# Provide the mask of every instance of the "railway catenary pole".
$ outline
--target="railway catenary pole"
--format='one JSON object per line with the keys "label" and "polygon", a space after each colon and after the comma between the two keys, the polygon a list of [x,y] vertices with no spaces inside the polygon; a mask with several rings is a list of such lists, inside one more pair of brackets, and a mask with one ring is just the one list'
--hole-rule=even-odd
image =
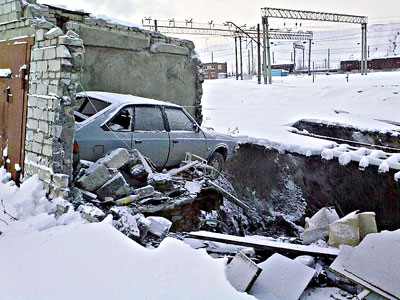
{"label": "railway catenary pole", "polygon": [[243,60],[242,55],[243,57],[242,52],[242,40],[241,36],[239,36],[239,40],[240,54],[240,76],[242,81],[243,79]]}
{"label": "railway catenary pole", "polygon": [[309,42],[309,46],[308,61],[308,74],[310,77],[311,73],[311,49],[312,41],[310,38]]}
{"label": "railway catenary pole", "polygon": [[266,55],[266,28],[264,19],[262,20],[263,30],[263,70],[264,84],[268,84],[267,77]]}
{"label": "railway catenary pole", "polygon": [[237,81],[238,79],[238,63],[237,48],[237,38],[236,35],[234,39],[235,41],[235,75]]}
{"label": "railway catenary pole", "polygon": [[269,30],[269,24],[267,16],[265,19],[266,19],[265,24],[266,22],[266,30],[267,48],[267,53],[268,71],[268,80],[269,84],[272,84],[271,63],[270,43]]}
{"label": "railway catenary pole", "polygon": [[272,8],[266,7],[261,9],[263,18],[269,18],[267,17],[276,18],[302,20],[330,22],[344,23],[361,24],[362,37],[361,40],[361,56],[360,63],[361,74],[366,75],[367,73],[367,23],[368,19],[366,16],[362,16],[342,14],[300,10],[286,9]]}
{"label": "railway catenary pole", "polygon": [[257,24],[257,53],[258,75],[258,84],[261,84],[261,49],[260,32],[260,24]]}

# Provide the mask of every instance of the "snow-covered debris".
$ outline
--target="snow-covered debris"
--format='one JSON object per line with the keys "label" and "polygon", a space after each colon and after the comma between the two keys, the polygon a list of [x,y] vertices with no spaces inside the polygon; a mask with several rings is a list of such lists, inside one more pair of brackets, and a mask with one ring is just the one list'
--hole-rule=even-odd
{"label": "snow-covered debris", "polygon": [[259,300],[276,300],[280,299],[291,300],[297,300],[301,295],[308,284],[314,276],[315,270],[306,266],[299,261],[293,260],[279,254],[274,254],[264,262],[257,265],[263,270],[248,293],[254,296]]}
{"label": "snow-covered debris", "polygon": [[238,252],[235,256],[227,266],[226,271],[227,278],[232,285],[237,290],[241,292],[247,292],[251,287],[261,272],[261,268],[257,266],[254,262],[241,252]]}

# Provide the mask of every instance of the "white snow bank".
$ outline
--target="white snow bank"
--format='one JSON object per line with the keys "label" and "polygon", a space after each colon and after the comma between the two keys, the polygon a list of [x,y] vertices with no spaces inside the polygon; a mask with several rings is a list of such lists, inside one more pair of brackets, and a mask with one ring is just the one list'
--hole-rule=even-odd
{"label": "white snow bank", "polygon": [[0,288],[3,299],[86,299],[119,299],[255,299],[249,295],[238,293],[226,280],[224,271],[226,260],[214,260],[203,250],[194,250],[182,242],[171,238],[166,238],[156,250],[150,250],[142,247],[109,225],[101,223],[95,224],[81,224],[59,227],[27,235],[7,234],[0,238]]}
{"label": "white snow bank", "polygon": [[195,250],[182,242],[174,239],[165,239],[157,249],[151,250],[144,248],[111,226],[112,216],[108,216],[104,222],[92,224],[86,222],[70,207],[68,212],[59,217],[55,214],[57,204],[68,206],[66,201],[59,198],[51,202],[47,200],[41,183],[36,176],[28,179],[19,188],[9,180],[10,176],[4,169],[0,167],[0,197],[7,213],[0,209],[0,283],[1,299],[59,300],[66,299],[105,299],[109,300],[142,299],[255,299],[251,296],[238,292],[230,285],[225,276],[225,268],[226,260],[214,260],[203,250]]}

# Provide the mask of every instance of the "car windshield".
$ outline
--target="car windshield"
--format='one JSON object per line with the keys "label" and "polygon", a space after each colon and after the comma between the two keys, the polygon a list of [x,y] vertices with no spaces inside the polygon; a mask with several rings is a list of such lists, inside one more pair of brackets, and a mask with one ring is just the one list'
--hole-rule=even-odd
{"label": "car windshield", "polygon": [[77,100],[77,104],[75,107],[74,115],[75,117],[75,121],[79,123],[87,119],[100,111],[105,109],[106,108],[111,104],[109,103],[101,100],[85,97],[87,98],[78,98]]}

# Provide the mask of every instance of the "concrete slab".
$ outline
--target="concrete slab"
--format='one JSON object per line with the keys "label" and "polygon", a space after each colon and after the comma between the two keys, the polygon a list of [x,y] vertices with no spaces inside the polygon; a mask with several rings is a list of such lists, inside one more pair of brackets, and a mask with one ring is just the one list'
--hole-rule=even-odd
{"label": "concrete slab", "polygon": [[226,271],[227,279],[232,285],[235,289],[241,292],[247,292],[251,287],[257,278],[261,274],[262,269],[244,254],[239,251],[228,265],[227,264]]}
{"label": "concrete slab", "polygon": [[301,262],[293,260],[279,254],[275,254],[259,265],[263,270],[248,293],[254,296],[259,300],[276,300],[280,299],[291,300],[297,300],[301,295],[313,277],[315,272],[315,270],[304,265]]}

